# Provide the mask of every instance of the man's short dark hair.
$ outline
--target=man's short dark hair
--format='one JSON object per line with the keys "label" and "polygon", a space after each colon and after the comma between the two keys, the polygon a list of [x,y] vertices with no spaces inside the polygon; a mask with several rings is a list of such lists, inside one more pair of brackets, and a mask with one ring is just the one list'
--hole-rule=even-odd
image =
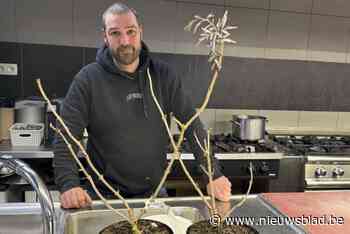
{"label": "man's short dark hair", "polygon": [[137,13],[134,9],[129,7],[125,4],[123,3],[117,2],[107,8],[104,12],[102,16],[102,30],[105,31],[106,27],[106,19],[107,15],[111,14],[114,15],[118,15],[127,13],[132,12],[135,16],[139,25],[141,25],[139,17]]}

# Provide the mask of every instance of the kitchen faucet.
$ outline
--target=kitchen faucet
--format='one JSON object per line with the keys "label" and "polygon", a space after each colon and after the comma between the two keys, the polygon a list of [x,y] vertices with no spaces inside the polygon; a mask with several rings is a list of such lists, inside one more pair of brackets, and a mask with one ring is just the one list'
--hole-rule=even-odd
{"label": "kitchen faucet", "polygon": [[0,158],[0,164],[10,169],[16,171],[14,172],[22,177],[33,187],[37,194],[40,204],[42,212],[43,228],[43,234],[54,234],[56,226],[56,221],[53,201],[51,196],[44,182],[34,170],[27,164],[21,160],[14,158],[10,155],[2,155]]}

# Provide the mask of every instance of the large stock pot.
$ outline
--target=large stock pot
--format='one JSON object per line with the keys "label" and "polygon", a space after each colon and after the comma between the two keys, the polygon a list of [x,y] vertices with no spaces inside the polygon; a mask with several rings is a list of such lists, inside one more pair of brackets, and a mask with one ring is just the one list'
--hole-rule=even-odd
{"label": "large stock pot", "polygon": [[263,116],[253,115],[233,115],[232,124],[232,132],[234,136],[238,137],[242,140],[255,141],[259,140],[264,139],[266,130],[265,127],[267,120],[267,118]]}

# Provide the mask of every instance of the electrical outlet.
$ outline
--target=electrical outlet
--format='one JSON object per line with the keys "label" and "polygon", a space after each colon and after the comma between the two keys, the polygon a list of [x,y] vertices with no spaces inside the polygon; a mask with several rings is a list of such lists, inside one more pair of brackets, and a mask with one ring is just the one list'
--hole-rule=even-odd
{"label": "electrical outlet", "polygon": [[0,63],[0,75],[4,75],[17,76],[18,74],[18,69],[17,64],[4,63]]}

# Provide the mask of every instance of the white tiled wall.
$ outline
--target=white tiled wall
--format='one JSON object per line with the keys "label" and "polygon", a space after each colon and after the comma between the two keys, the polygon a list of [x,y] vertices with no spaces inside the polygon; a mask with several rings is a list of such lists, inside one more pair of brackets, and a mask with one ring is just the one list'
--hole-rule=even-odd
{"label": "white tiled wall", "polygon": [[232,127],[230,120],[232,120],[232,111],[223,109],[219,109],[215,110],[211,110],[215,112],[215,122],[216,120],[214,131],[216,134],[219,133],[227,133],[231,132],[231,125]]}
{"label": "white tiled wall", "polygon": [[[200,120],[201,120],[203,124],[205,129],[210,129],[212,133],[213,132],[215,131],[215,109],[206,109],[200,116]],[[171,127],[171,131],[174,135],[175,134],[179,133],[179,130],[175,121],[172,118]]]}
{"label": "white tiled wall", "polygon": [[[206,128],[211,128],[213,133],[213,134],[228,133],[232,133],[232,123],[231,125],[232,115],[242,114],[251,115],[261,115],[267,117],[268,121],[266,127],[269,129],[281,130],[282,129],[290,129],[302,131],[318,130],[324,132],[334,132],[350,134],[350,112],[326,112],[304,111],[255,110],[233,109],[206,109],[204,113],[200,117],[201,120]],[[172,133],[179,133],[173,120],[171,129]]]}
{"label": "white tiled wall", "polygon": [[297,127],[298,125],[299,120],[300,112],[296,111],[285,111],[265,110],[260,110],[258,114],[264,116],[268,118],[267,126],[270,127],[274,127],[278,128],[287,127]]}
{"label": "white tiled wall", "polygon": [[200,119],[204,125],[204,126],[206,129],[210,129],[212,133],[215,129],[215,120],[216,122],[215,115],[215,111],[212,110],[214,109],[207,109],[200,115]]}
{"label": "white tiled wall", "polygon": [[339,112],[338,114],[337,129],[340,130],[349,130],[350,128],[350,113],[348,112]]}
{"label": "white tiled wall", "polygon": [[338,112],[320,112],[304,111],[300,111],[299,123],[298,126],[301,127],[311,127],[327,129],[335,129],[337,125],[338,116]]}

